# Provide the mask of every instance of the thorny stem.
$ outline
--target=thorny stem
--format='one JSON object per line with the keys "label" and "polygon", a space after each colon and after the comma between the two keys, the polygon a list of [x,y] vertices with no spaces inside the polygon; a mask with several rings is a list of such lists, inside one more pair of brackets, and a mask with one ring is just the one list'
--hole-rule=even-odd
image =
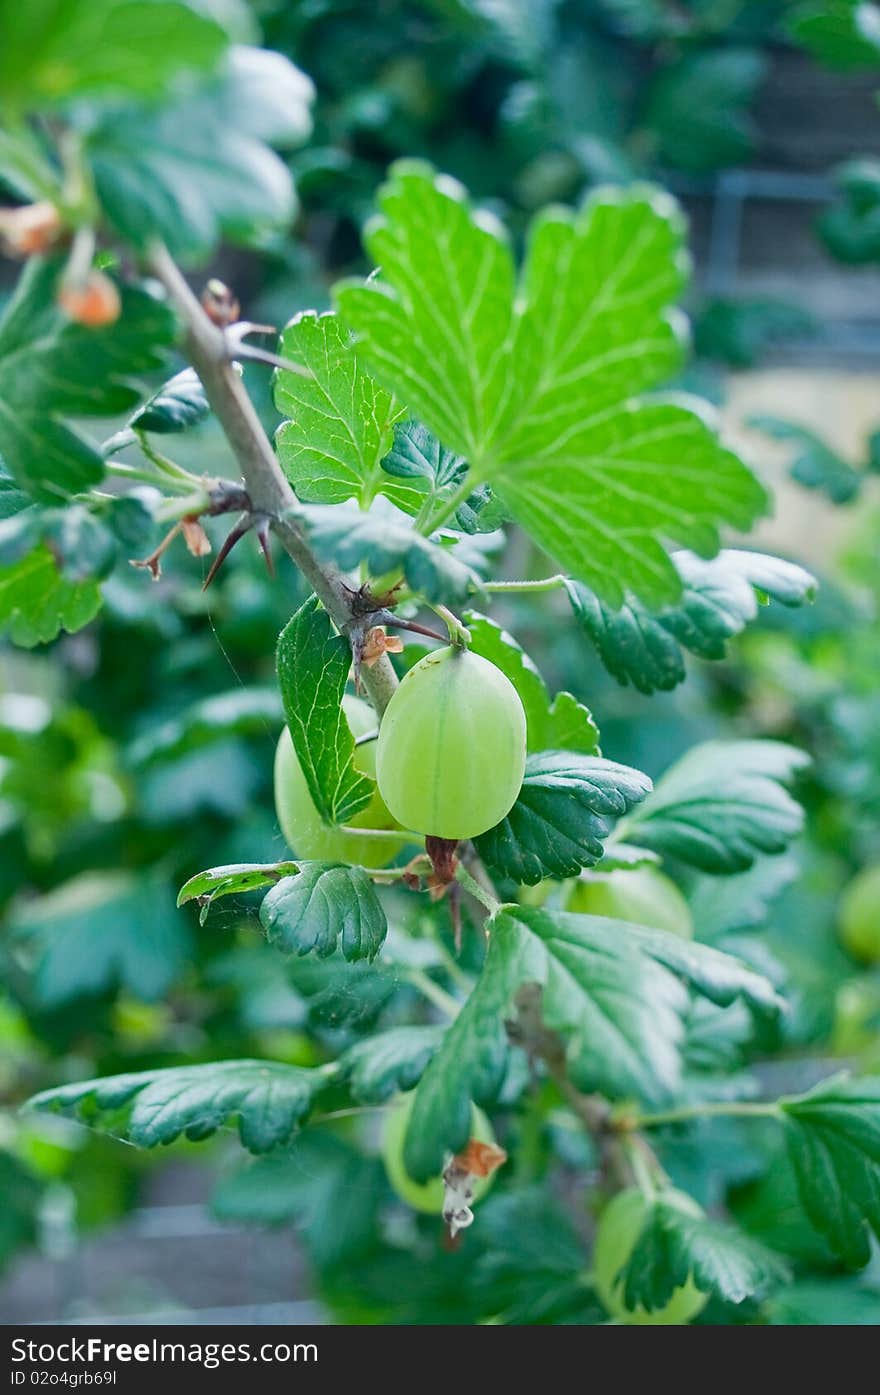
{"label": "thorny stem", "polygon": [[652,1114],[638,1115],[632,1120],[631,1127],[635,1129],[651,1128],[700,1118],[721,1117],[781,1117],[781,1112],[778,1102],[702,1102]]}
{"label": "thorny stem", "polygon": [[[339,630],[347,635],[355,618],[349,589],[340,574],[322,566],[290,516],[297,503],[243,383],[233,365],[224,332],[210,321],[164,244],[154,242],[149,259],[154,274],[163,282],[185,326],[187,354],[201,381],[210,404],[219,421],[239,465],[254,513],[270,520],[273,532],[312,588]],[[383,655],[372,667],[364,670],[363,680],[374,706],[381,717],[397,685],[398,679],[388,657]]]}

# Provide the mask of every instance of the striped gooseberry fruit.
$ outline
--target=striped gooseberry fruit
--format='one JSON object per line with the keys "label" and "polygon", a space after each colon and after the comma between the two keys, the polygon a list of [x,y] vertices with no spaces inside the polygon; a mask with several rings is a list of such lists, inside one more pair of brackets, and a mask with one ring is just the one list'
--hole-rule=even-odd
{"label": "striped gooseberry fruit", "polygon": [[[444,1185],[441,1177],[431,1178],[427,1183],[417,1183],[407,1172],[404,1161],[404,1142],[415,1099],[415,1091],[410,1091],[397,1099],[389,1108],[385,1117],[382,1138],[382,1156],[388,1179],[396,1195],[413,1209],[426,1214],[441,1215],[444,1201]],[[490,1120],[476,1105],[472,1105],[471,1138],[483,1143],[495,1144],[495,1137]],[[474,1201],[479,1201],[492,1185],[495,1173],[487,1175],[476,1182]]]}
{"label": "striped gooseberry fruit", "polygon": [[694,931],[692,916],[687,902],[675,883],[662,872],[650,865],[635,868],[616,869],[606,873],[592,872],[584,874],[572,889],[566,902],[566,909],[572,912],[608,917],[671,932],[685,938],[692,938]]}
{"label": "striped gooseberry fruit", "polygon": [[[288,730],[285,726],[278,743],[274,769],[274,784],[276,811],[284,837],[297,856],[311,860],[345,862],[373,868],[384,866],[393,859],[405,844],[405,840],[378,840],[343,832],[325,823],[314,803]],[[349,827],[393,830],[396,826],[377,787],[368,804],[351,819]],[[342,700],[343,711],[355,738],[367,735],[377,724],[376,714],[367,702],[346,694]],[[356,768],[371,778],[375,777],[376,741],[370,741],[356,747],[354,761]]]}
{"label": "striped gooseberry fruit", "polygon": [[[625,1305],[622,1281],[618,1277],[632,1254],[652,1203],[638,1187],[630,1187],[618,1193],[603,1210],[598,1224],[593,1254],[593,1269],[596,1292],[610,1316],[627,1325],[685,1325],[701,1312],[707,1301],[707,1295],[701,1292],[689,1277],[685,1285],[676,1288],[665,1306],[649,1311],[641,1306],[631,1310]],[[703,1216],[702,1208],[687,1194],[671,1188],[663,1191],[663,1199],[691,1217]]]}
{"label": "striped gooseberry fruit", "polygon": [[513,806],[522,785],[526,752],[526,720],[521,700],[507,677],[491,662],[466,650],[447,647],[427,655],[408,672],[392,698],[382,720],[376,757],[377,783],[389,810],[401,826],[438,838],[457,840],[475,837],[498,824]]}

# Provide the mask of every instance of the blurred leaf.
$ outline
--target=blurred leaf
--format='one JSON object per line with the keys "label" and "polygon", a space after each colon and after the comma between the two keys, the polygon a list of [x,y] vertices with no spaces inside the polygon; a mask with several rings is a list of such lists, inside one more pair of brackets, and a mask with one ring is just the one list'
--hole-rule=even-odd
{"label": "blurred leaf", "polygon": [[145,767],[180,756],[234,736],[256,736],[273,735],[284,719],[281,700],[275,687],[236,687],[226,692],[212,694],[147,730],[133,742],[128,751],[129,760],[134,766]]}
{"label": "blurred leaf", "polygon": [[597,753],[599,733],[589,711],[568,692],[560,692],[552,699],[537,667],[510,634],[489,618],[473,611],[465,613],[464,620],[471,634],[470,648],[477,654],[489,660],[505,674],[517,690],[526,712],[528,749],[532,751],[567,750],[588,754]]}
{"label": "blurred leaf", "polygon": [[630,815],[622,832],[627,839],[711,873],[725,875],[750,868],[759,853],[782,853],[803,828],[803,810],[784,787],[811,762],[806,753],[782,742],[766,741],[713,741],[694,747],[665,774],[641,806]]}
{"label": "blurred leaf", "polygon": [[604,1319],[586,1278],[587,1265],[583,1241],[566,1210],[541,1188],[537,1187],[490,1198],[480,1206],[479,1225],[487,1247],[477,1260],[473,1282],[488,1317],[506,1324],[551,1324],[582,1320],[587,1313],[597,1321]]}
{"label": "blurred leaf", "polygon": [[819,232],[831,253],[843,262],[858,265],[880,259],[880,160],[870,157],[861,157],[846,162],[834,173],[839,197],[822,214],[818,221]]}
{"label": "blurred leaf", "polygon": [[457,556],[458,547],[446,547],[414,531],[412,524],[379,509],[364,513],[345,505],[334,508],[305,505],[295,511],[295,520],[302,525],[318,557],[335,564],[344,571],[355,571],[363,562],[376,577],[400,570],[412,590],[429,600],[460,605],[480,588],[479,576]]}
{"label": "blurred leaf", "polygon": [[829,67],[847,72],[862,69],[880,69],[880,15],[877,5],[867,0],[808,0],[796,7],[788,20],[789,33],[815,58]]}
{"label": "blurred leaf", "polygon": [[857,1079],[835,1077],[802,1096],[780,1100],[790,1157],[795,1170],[802,1204],[812,1224],[824,1235],[844,1263],[851,1268],[863,1267],[870,1259],[870,1231],[880,1239],[880,1077]]}
{"label": "blurred leaf", "polygon": [[538,544],[616,605],[627,587],[652,604],[675,600],[681,585],[660,541],[667,538],[711,554],[718,549],[717,525],[724,520],[745,528],[765,506],[764,491],[735,457],[720,447],[702,415],[682,399],[638,401],[637,394],[672,376],[681,362],[681,337],[669,310],[685,279],[681,219],[675,206],[657,191],[641,189],[596,195],[576,217],[556,208],[535,221],[519,292],[508,245],[491,219],[472,212],[460,187],[422,164],[397,164],[380,197],[382,213],[368,234],[368,250],[382,271],[364,284],[344,283],[336,291],[340,312],[354,330],[365,362],[447,446],[468,459],[474,485],[487,482]]}
{"label": "blurred leaf", "polygon": [[187,963],[192,949],[188,927],[176,911],[165,881],[155,876],[133,877],[123,873],[86,873],[24,908],[14,920],[14,929],[34,942],[39,953],[34,975],[34,994],[41,1007],[53,1009],[78,998],[123,987],[143,1002],[160,1000]]}
{"label": "blurred leaf", "polygon": [[73,0],[29,0],[25,10],[9,4],[0,8],[0,82],[8,108],[31,111],[84,96],[124,93],[140,97],[159,97],[180,69],[210,69],[220,57],[228,41],[222,28],[207,14],[176,0],[150,0],[137,4],[127,0],[89,0],[86,5]]}
{"label": "blurred leaf", "polygon": [[790,472],[792,478],[809,488],[821,491],[835,504],[848,503],[857,496],[862,484],[861,472],[856,470],[813,432],[796,424],[771,416],[761,415],[750,419],[750,425],[777,440],[790,443],[794,449]]}
{"label": "blurred leaf", "polygon": [[406,411],[358,365],[348,334],[335,315],[303,311],[283,330],[279,353],[309,370],[309,378],[282,369],[276,372],[274,398],[276,408],[286,419],[277,431],[276,444],[280,462],[298,497],[305,503],[338,504],[354,498],[362,509],[368,508],[377,493],[383,493],[411,513],[418,508],[419,500],[410,489],[394,484],[381,465],[391,447],[394,425]]}
{"label": "blurred leaf", "polygon": [[38,1207],[44,1190],[44,1184],[12,1154],[0,1149],[0,1193],[3,1197],[3,1205],[0,1209],[0,1273],[18,1249],[35,1242],[37,1236]]}
{"label": "blurred leaf", "polygon": [[311,1109],[315,1096],[326,1084],[325,1074],[264,1060],[228,1060],[199,1065],[191,1065],[114,1076],[59,1087],[42,1092],[29,1101],[30,1108],[65,1113],[92,1127],[102,1128],[145,1149],[173,1142],[182,1134],[192,1141],[202,1141],[235,1118],[243,1146],[253,1153],[266,1153],[279,1145],[288,1143]]}
{"label": "blurred leaf", "polygon": [[705,304],[696,322],[694,333],[695,348],[698,355],[719,360],[735,368],[751,368],[779,341],[801,341],[815,335],[818,327],[816,321],[802,306],[786,300],[766,298],[738,299],[715,297]]}
{"label": "blurred leaf", "polygon": [[768,1305],[771,1325],[874,1325],[880,1325],[880,1290],[849,1277],[840,1277],[833,1279],[800,1279],[776,1295]]}
{"label": "blurred leaf", "polygon": [[308,861],[298,863],[298,874],[284,878],[270,889],[261,904],[260,919],[269,942],[284,953],[302,956],[313,952],[324,959],[332,954],[340,942],[345,960],[373,959],[382,947],[387,931],[386,918],[371,880],[363,868]]}
{"label": "blurred leaf", "polygon": [[652,1312],[668,1303],[676,1289],[692,1280],[696,1287],[727,1302],[738,1304],[784,1282],[789,1275],[785,1264],[763,1245],[731,1226],[683,1210],[660,1191],[649,1210],[634,1247],[622,1272],[625,1301],[628,1308],[642,1307]]}
{"label": "blurred leaf", "polygon": [[767,923],[773,904],[785,888],[798,876],[800,869],[794,857],[776,855],[757,858],[749,870],[728,876],[701,875],[690,888],[688,899],[699,939],[711,941],[729,934],[760,928]]}
{"label": "blurred leaf", "polygon": [[98,450],[62,421],[63,416],[91,417],[113,415],[130,409],[139,399],[140,393],[131,376],[159,367],[175,333],[174,320],[169,308],[134,286],[122,288],[122,314],[114,324],[92,329],[68,320],[55,303],[55,289],[63,264],[61,260],[32,258],[25,269],[0,324],[0,455],[22,489],[51,505],[102,480],[105,465]]}
{"label": "blurred leaf", "polygon": [[221,1181],[212,1199],[212,1210],[220,1220],[265,1225],[296,1225],[303,1235],[311,1257],[320,1268],[331,1270],[365,1253],[375,1238],[377,1211],[386,1186],[380,1161],[363,1156],[346,1142],[332,1134],[312,1129],[294,1139],[287,1156],[260,1159],[249,1167]]}
{"label": "blurred leaf", "polygon": [[669,691],[685,679],[684,649],[707,661],[725,659],[727,641],[741,632],[758,614],[761,597],[769,597],[791,608],[813,601],[817,584],[809,572],[794,564],[765,554],[726,549],[708,562],[686,551],[673,554],[672,559],[683,585],[681,601],[652,613],[630,596],[620,610],[612,610],[579,582],[568,581],[566,588],[573,610],[607,670],[624,686],[630,683],[641,692]]}
{"label": "blurred leaf", "polygon": [[164,240],[175,255],[188,260],[205,259],[221,235],[237,241],[252,242],[269,229],[285,227],[292,218],[295,204],[291,178],[285,162],[269,147],[299,144],[310,132],[311,81],[280,53],[233,45],[218,76],[204,82],[179,98],[159,107],[124,107],[93,114],[86,131],[86,151],[104,213],[120,234],[142,250],[155,236]]}
{"label": "blurred leaf", "polygon": [[758,50],[726,47],[688,53],[671,66],[660,70],[650,83],[642,119],[654,138],[659,159],[686,170],[705,171],[746,161],[753,152],[755,129],[749,113],[766,71],[766,62]]}
{"label": "blurred leaf", "polygon": [[336,633],[327,614],[313,595],[301,606],[279,636],[276,657],[277,671],[288,729],[313,802],[326,824],[344,824],[368,804],[375,784],[354,765],[355,743],[341,704],[353,656],[348,640]]}
{"label": "blurred leaf", "polygon": [[594,865],[604,854],[603,842],[613,823],[646,796],[651,786],[649,778],[636,770],[603,759],[570,752],[547,751],[527,758],[525,777],[515,805],[500,824],[474,840],[481,857],[497,872],[520,883],[534,885],[546,877],[560,878],[575,875],[582,867]]}

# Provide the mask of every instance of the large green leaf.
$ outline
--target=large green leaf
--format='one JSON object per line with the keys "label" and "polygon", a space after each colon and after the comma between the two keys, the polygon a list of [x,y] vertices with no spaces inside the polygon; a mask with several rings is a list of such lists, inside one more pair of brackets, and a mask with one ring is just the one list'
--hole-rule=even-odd
{"label": "large green leaf", "polygon": [[627,766],[574,752],[547,751],[528,757],[522,788],[512,809],[501,823],[475,840],[479,853],[493,870],[518,882],[533,886],[546,877],[562,878],[576,875],[581,868],[595,864],[604,854],[603,841],[616,821],[647,796],[652,784],[646,775]]}
{"label": "large green leaf", "polygon": [[468,612],[464,617],[471,634],[471,647],[473,651],[495,664],[510,680],[521,698],[527,719],[527,742],[529,751],[568,750],[588,754],[597,754],[599,733],[588,710],[568,692],[560,692],[551,700],[547,687],[536,666],[511,635],[490,619],[475,612]]}
{"label": "large green leaf", "polygon": [[671,690],[686,677],[683,649],[709,661],[725,658],[727,640],[740,633],[758,614],[761,597],[768,597],[793,608],[815,598],[816,580],[800,566],[768,555],[727,549],[708,562],[686,551],[673,554],[671,559],[683,583],[680,600],[653,613],[630,595],[620,609],[612,609],[580,582],[567,581],[567,592],[577,619],[595,646],[605,668],[623,685],[630,683],[643,693]]}
{"label": "large green leaf", "polygon": [[540,217],[531,231],[527,260],[518,286],[509,248],[492,220],[472,212],[460,187],[424,165],[402,162],[381,194],[381,215],[368,232],[368,247],[381,272],[365,283],[344,283],[336,292],[340,313],[355,331],[365,363],[450,448],[468,459],[474,484],[489,481],[511,513],[547,551],[614,605],[628,588],[652,605],[677,599],[681,583],[662,545],[668,539],[712,556],[717,550],[719,524],[747,528],[767,504],[763,489],[735,456],[720,446],[700,406],[683,399],[641,400],[636,395],[673,375],[681,360],[681,337],[670,307],[684,284],[681,220],[672,202],[654,190],[600,193],[575,217],[557,209]]}
{"label": "large green leaf", "polygon": [[275,375],[275,406],[287,419],[277,431],[276,442],[280,462],[298,497],[305,503],[338,504],[354,498],[363,509],[381,492],[403,506],[414,498],[418,507],[418,493],[395,481],[382,469],[381,461],[391,448],[394,425],[406,412],[393,396],[372,379],[355,357],[349,336],[335,315],[302,312],[283,330],[280,353],[307,368],[312,376],[305,377],[282,369]]}
{"label": "large green leaf", "polygon": [[33,111],[78,97],[97,95],[158,96],[181,69],[209,69],[218,61],[227,43],[225,31],[208,14],[177,0],[50,0],[27,0],[27,4],[6,3],[0,7],[0,82],[6,107]]}
{"label": "large green leaf", "polygon": [[803,810],[784,787],[811,762],[805,752],[782,742],[764,741],[710,741],[692,749],[665,774],[642,805],[627,820],[622,832],[626,839],[709,872],[723,875],[748,869],[759,854],[783,852],[803,828]]}
{"label": "large green leaf", "polygon": [[328,824],[346,823],[369,802],[374,784],[356,769],[354,762],[355,742],[341,705],[352,657],[349,643],[334,631],[331,620],[313,595],[302,605],[279,636],[276,661],[285,714],[293,745],[315,806]]}
{"label": "large green leaf", "polygon": [[147,1149],[171,1142],[182,1134],[192,1140],[200,1141],[220,1129],[228,1120],[236,1119],[242,1144],[253,1153],[265,1153],[290,1140],[309,1113],[316,1095],[328,1082],[324,1073],[270,1061],[247,1059],[183,1066],[108,1077],[54,1088],[38,1094],[29,1103],[32,1108],[64,1113]]}
{"label": "large green leaf", "polygon": [[642,1228],[621,1275],[626,1306],[631,1309],[638,1307],[653,1311],[666,1305],[675,1291],[690,1279],[699,1290],[731,1303],[740,1304],[747,1298],[761,1295],[787,1278],[787,1267],[781,1260],[757,1241],[732,1227],[684,1210],[660,1191],[648,1211]]}
{"label": "large green leaf", "polygon": [[286,876],[269,890],[261,905],[260,918],[269,941],[284,953],[303,955],[314,952],[320,957],[330,956],[340,942],[345,960],[373,959],[382,947],[387,931],[386,917],[369,876],[362,868],[322,862],[300,862],[297,875]]}
{"label": "large green leaf", "polygon": [[785,1119],[788,1148],[803,1206],[813,1226],[825,1236],[836,1253],[850,1268],[866,1265],[871,1255],[870,1231],[880,1240],[880,1075],[861,1079],[836,1078],[825,1082],[806,1095],[779,1101]]}
{"label": "large green leaf", "polygon": [[94,581],[70,582],[61,575],[54,557],[47,547],[40,546],[9,566],[0,567],[0,632],[6,633],[15,644],[28,648],[53,640],[61,630],[76,632],[94,618],[101,606],[101,591]]}
{"label": "large green leaf", "polygon": [[158,107],[146,106],[94,111],[86,131],[86,150],[102,207],[117,230],[138,247],[145,248],[154,237],[161,237],[176,255],[188,259],[205,258],[221,235],[247,242],[289,223],[296,205],[288,166],[272,149],[300,143],[310,132],[311,81],[279,53],[236,45],[229,52],[221,72],[176,100]]}
{"label": "large green leaf", "polygon": [[689,999],[686,987],[722,1006],[740,998],[763,1012],[781,1006],[770,985],[737,959],[673,935],[606,918],[507,905],[488,924],[489,946],[482,974],[420,1082],[407,1135],[405,1157],[408,1170],[420,1181],[439,1172],[444,1152],[462,1147],[468,1135],[470,1101],[492,1103],[502,1083],[507,1059],[505,1020],[515,1007],[518,991],[526,985],[539,985],[542,1023],[565,1043],[567,1073],[579,1090],[601,1092],[612,1098],[663,1099],[678,1089]]}
{"label": "large green leaf", "polygon": [[99,451],[63,421],[64,416],[97,417],[125,412],[137,403],[141,394],[131,377],[159,367],[176,331],[173,317],[168,307],[138,288],[122,289],[122,314],[115,324],[93,329],[68,321],[56,304],[55,291],[62,263],[56,259],[31,259],[0,322],[0,455],[22,489],[45,502],[56,503],[100,481],[105,468]]}

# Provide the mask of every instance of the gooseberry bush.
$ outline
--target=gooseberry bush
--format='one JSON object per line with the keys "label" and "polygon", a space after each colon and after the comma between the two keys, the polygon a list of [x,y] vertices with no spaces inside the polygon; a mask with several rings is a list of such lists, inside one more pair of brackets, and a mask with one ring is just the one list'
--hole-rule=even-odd
{"label": "gooseberry bush", "polygon": [[[603,712],[549,686],[516,637],[518,608],[546,596],[543,624],[575,632],[619,684],[653,695],[684,681],[686,656],[717,661],[767,602],[793,609],[813,600],[814,579],[796,564],[724,542],[770,510],[765,487],[721,438],[709,406],[674,387],[686,359],[686,229],[674,200],[649,184],[598,188],[579,210],[551,206],[534,216],[523,248],[451,178],[418,160],[393,165],[364,238],[372,271],[336,285],[330,312],[299,311],[271,344],[216,278],[195,292],[180,267],[198,272],[221,240],[257,245],[291,225],[295,199],[287,165],[275,151],[308,139],[311,82],[280,54],[233,43],[205,6],[96,0],[50,27],[38,13],[26,40],[8,17],[0,36],[7,119],[0,141],[0,175],[19,200],[0,222],[7,251],[24,264],[0,325],[0,621],[13,643],[32,648],[90,624],[109,578],[135,561],[145,590],[174,549],[208,555],[207,521],[232,517],[206,578],[210,585],[234,546],[290,557],[308,591],[277,637],[275,695],[229,722],[274,721],[276,817],[288,846],[278,861],[226,863],[195,872],[178,892],[208,930],[224,897],[256,902],[267,955],[284,955],[303,995],[338,1005],[312,1061],[218,1058],[57,1085],[31,1100],[147,1149],[237,1125],[242,1146],[261,1159],[224,1189],[228,1214],[249,1194],[313,1230],[333,1213],[337,1263],[354,1265],[384,1214],[386,1178],[428,1243],[422,1267],[453,1270],[471,1321],[664,1323],[756,1321],[792,1277],[783,1246],[728,1217],[712,1174],[729,1123],[748,1146],[784,1147],[795,1208],[833,1268],[861,1269],[880,1230],[880,1077],[830,1072],[801,1094],[760,1088],[748,1065],[778,1040],[788,1006],[784,974],[752,934],[767,918],[775,868],[803,828],[792,786],[809,761],[796,746],[750,737],[699,744],[655,775],[615,761],[600,748]],[[210,416],[225,436],[229,474],[210,478],[175,460],[174,441]],[[240,366],[272,369],[276,434],[270,442]],[[547,572],[509,575],[512,537],[529,539]],[[854,898],[851,939],[874,953]],[[581,1179],[575,1197],[557,1183],[560,1160]],[[286,1168],[310,1158],[311,1191]]]}

